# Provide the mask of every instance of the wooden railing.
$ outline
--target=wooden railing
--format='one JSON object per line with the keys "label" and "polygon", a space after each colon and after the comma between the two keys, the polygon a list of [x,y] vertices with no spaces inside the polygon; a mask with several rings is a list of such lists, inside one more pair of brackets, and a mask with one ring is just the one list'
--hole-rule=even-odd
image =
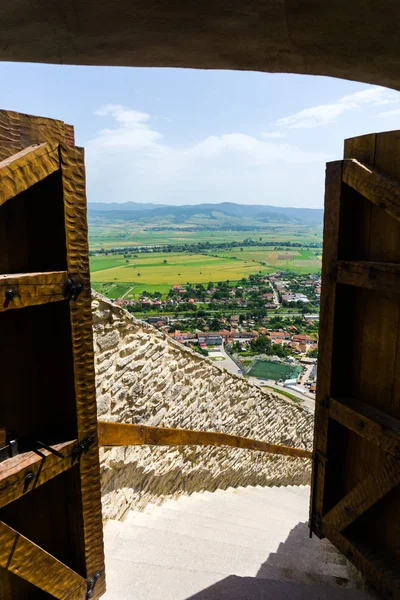
{"label": "wooden railing", "polygon": [[200,446],[225,446],[265,452],[287,456],[310,459],[313,455],[309,451],[282,445],[278,445],[239,436],[221,433],[181,429],[164,428],[133,424],[98,421],[99,446],[119,446],[142,445],[169,446],[195,445]]}

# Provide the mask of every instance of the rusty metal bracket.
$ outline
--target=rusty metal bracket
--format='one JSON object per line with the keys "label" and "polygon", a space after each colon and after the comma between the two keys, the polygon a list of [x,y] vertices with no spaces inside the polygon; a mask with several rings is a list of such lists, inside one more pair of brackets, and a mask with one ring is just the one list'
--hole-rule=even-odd
{"label": "rusty metal bracket", "polygon": [[75,447],[72,451],[72,457],[73,461],[75,459],[79,460],[82,454],[84,453],[86,454],[89,450],[94,440],[94,436],[90,436],[79,442],[78,446]]}
{"label": "rusty metal bracket", "polygon": [[96,584],[98,580],[101,576],[101,571],[97,571],[92,577],[87,580],[87,589],[86,598],[89,599],[93,597],[94,589]]}
{"label": "rusty metal bracket", "polygon": [[76,301],[82,291],[84,286],[80,281],[76,282],[70,277],[68,277],[68,278],[65,285],[65,295],[69,300],[73,300]]}

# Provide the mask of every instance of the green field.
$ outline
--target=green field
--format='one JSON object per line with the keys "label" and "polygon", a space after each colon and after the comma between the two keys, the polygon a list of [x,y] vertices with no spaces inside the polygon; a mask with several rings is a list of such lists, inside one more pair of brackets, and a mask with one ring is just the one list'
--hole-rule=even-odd
{"label": "green field", "polygon": [[174,284],[219,282],[227,280],[237,281],[252,274],[266,274],[279,270],[289,270],[300,273],[318,273],[321,268],[321,256],[318,250],[296,249],[272,250],[267,247],[255,246],[244,246],[242,251],[238,248],[228,248],[218,252],[213,250],[208,253],[200,254],[177,252],[135,253],[126,249],[125,254],[115,254],[91,256],[90,261],[91,275],[94,289],[110,297],[118,297],[125,296],[130,299],[140,296],[144,291],[166,294]]}
{"label": "green field", "polygon": [[300,274],[313,273],[319,273],[321,269],[321,252],[317,249],[309,249],[286,248],[282,250],[270,250],[268,247],[254,246],[243,247],[243,251],[238,248],[230,248],[217,252],[218,256],[228,258],[236,257],[242,261],[264,263],[270,268],[278,270],[288,270],[296,272]]}
{"label": "green field", "polygon": [[264,360],[256,360],[252,365],[247,373],[248,376],[267,379],[277,380],[281,379],[283,380],[295,378],[301,373],[302,369],[301,365],[292,365],[294,364],[276,362]]}
{"label": "green field", "polygon": [[92,277],[93,282],[99,283],[112,282],[146,285],[167,285],[193,283],[203,283],[214,282],[228,279],[234,281],[260,271],[264,273],[272,272],[272,269],[251,261],[237,260],[230,258],[209,256],[200,254],[178,253],[143,253],[131,258],[126,258],[122,255],[92,256],[90,262]]}
{"label": "green field", "polygon": [[279,245],[279,242],[288,241],[297,242],[305,244],[318,242],[322,241],[322,227],[297,225],[297,226],[283,224],[266,227],[262,229],[256,228],[252,231],[218,231],[206,230],[189,232],[180,230],[178,225],[173,230],[157,231],[146,231],[144,227],[140,227],[131,222],[114,222],[107,224],[89,221],[89,244],[91,250],[106,249],[119,246],[130,247],[146,245],[191,244],[201,242],[219,243],[236,241],[240,242],[247,238],[257,239],[261,237],[264,242],[271,239]]}

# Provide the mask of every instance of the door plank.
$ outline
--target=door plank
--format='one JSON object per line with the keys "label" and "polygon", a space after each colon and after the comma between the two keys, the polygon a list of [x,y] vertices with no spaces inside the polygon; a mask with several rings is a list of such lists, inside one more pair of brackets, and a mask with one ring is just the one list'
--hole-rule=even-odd
{"label": "door plank", "polygon": [[356,400],[347,400],[331,398],[329,404],[329,416],[349,429],[378,446],[396,458],[400,458],[400,421],[375,408]]}
{"label": "door plank", "polygon": [[364,164],[355,159],[345,159],[343,162],[343,182],[347,184],[394,218],[400,221],[400,186],[399,181],[380,172],[375,168]]}
{"label": "door plank", "polygon": [[393,567],[383,560],[381,560],[364,546],[346,537],[323,518],[321,527],[323,533],[349,561],[351,561],[364,576],[366,580],[380,590],[384,597],[393,600],[400,600],[399,573],[395,566]]}
{"label": "door plank", "polygon": [[[0,275],[0,312],[12,309],[38,305],[66,300],[66,288],[68,277],[68,273],[64,271],[22,274]],[[11,289],[12,295],[8,296]]]}
{"label": "door plank", "polygon": [[366,289],[400,293],[400,264],[394,263],[388,263],[373,261],[338,261],[337,266],[337,283],[359,287]]}
{"label": "door plank", "polygon": [[390,456],[388,456],[383,464],[363,481],[357,485],[332,509],[323,518],[331,524],[339,531],[341,531],[346,528],[392,489],[400,483],[400,461]]}
{"label": "door plank", "polygon": [[96,573],[102,573],[96,584],[94,597],[99,598],[105,591],[103,534],[97,425],[97,412],[93,344],[90,279],[86,208],[84,149],[60,144],[59,148],[62,178],[64,206],[68,273],[75,282],[82,284],[82,290],[77,299],[70,302],[70,314],[74,367],[74,379],[79,441],[91,437],[92,443],[88,452],[82,454],[80,461],[80,470],[86,570],[86,575],[89,579]]}
{"label": "door plank", "polygon": [[[53,448],[64,454],[64,459],[55,455],[44,449],[39,449],[46,458],[42,458],[34,452],[28,452],[18,455],[0,463],[0,508],[14,501],[73,466],[71,454],[73,448],[77,446],[76,440],[53,445]],[[28,472],[33,473],[34,478],[30,484],[25,489],[25,477]]]}
{"label": "door plank", "polygon": [[0,547],[0,566],[43,590],[59,600],[85,600],[87,589],[87,581],[71,569],[41,548],[0,520],[0,536],[2,543]]}
{"label": "door plank", "polygon": [[0,162],[0,206],[20,193],[26,190],[60,168],[60,164],[58,148],[58,143],[44,143],[30,146],[6,159]]}
{"label": "door plank", "polygon": [[[314,454],[325,456],[327,451],[328,421],[328,410],[325,401],[331,394],[331,378],[333,347],[334,318],[336,295],[336,264],[338,252],[341,195],[342,191],[342,161],[327,163],[326,173],[325,196],[324,230],[323,237],[322,282],[320,313],[320,322],[319,339],[324,341],[320,345],[319,353],[314,434]],[[313,465],[311,498],[310,511],[310,525],[313,532],[320,535],[315,515],[321,516],[323,511],[325,479],[325,470],[324,461],[314,460]]]}

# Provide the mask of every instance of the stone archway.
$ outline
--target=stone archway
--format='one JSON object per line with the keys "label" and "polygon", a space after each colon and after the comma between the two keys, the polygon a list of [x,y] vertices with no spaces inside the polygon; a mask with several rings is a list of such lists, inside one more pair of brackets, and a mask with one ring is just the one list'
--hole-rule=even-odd
{"label": "stone archway", "polygon": [[400,20],[400,2],[364,0],[322,2],[318,0],[205,0],[115,0],[66,0],[62,3],[45,0],[4,0],[0,12],[1,33],[0,60],[85,65],[147,66],[250,70],[325,75],[362,81],[400,89],[400,58],[398,48],[398,24]]}

